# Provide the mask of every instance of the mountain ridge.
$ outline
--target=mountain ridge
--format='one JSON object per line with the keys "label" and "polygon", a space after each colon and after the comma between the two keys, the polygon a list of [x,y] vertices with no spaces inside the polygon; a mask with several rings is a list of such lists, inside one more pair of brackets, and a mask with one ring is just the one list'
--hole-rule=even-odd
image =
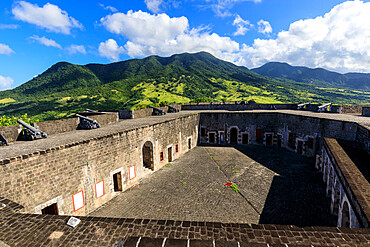
{"label": "mountain ridge", "polygon": [[257,68],[251,69],[253,71],[261,75],[276,78],[287,79],[302,82],[314,84],[323,84],[327,86],[332,86],[348,88],[353,89],[361,89],[370,90],[370,73],[365,73],[351,72],[344,74],[327,70],[322,68],[310,68],[303,66],[293,66],[287,63],[277,62],[269,62]]}
{"label": "mountain ridge", "polygon": [[316,86],[285,79],[276,79],[260,75],[245,67],[221,60],[206,52],[198,53],[191,53],[175,54],[169,57],[150,56],[142,59],[134,59],[108,64],[96,64],[76,65],[66,62],[58,62],[33,79],[13,89],[0,92],[0,114],[17,115],[26,113],[44,119],[55,119],[67,117],[86,108],[101,110],[138,109],[153,105],[162,105],[170,103],[180,103],[210,101],[229,101],[252,100],[258,103],[270,103],[327,102],[346,104],[357,104],[370,102],[370,93],[345,89],[326,88],[318,82]]}

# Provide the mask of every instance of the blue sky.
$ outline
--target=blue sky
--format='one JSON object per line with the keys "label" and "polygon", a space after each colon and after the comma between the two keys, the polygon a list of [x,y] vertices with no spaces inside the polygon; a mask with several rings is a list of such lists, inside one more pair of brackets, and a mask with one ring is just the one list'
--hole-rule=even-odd
{"label": "blue sky", "polygon": [[64,61],[76,64],[107,63],[134,58],[140,58],[152,55],[168,56],[177,53],[188,52],[207,51],[219,58],[250,68],[260,66],[269,61],[287,62],[293,65],[301,65],[311,67],[320,67],[339,72],[370,72],[370,1],[312,0],[308,1],[286,0],[98,0],[81,1],[63,0],[27,0],[23,1],[1,0],[0,5],[0,90],[14,88],[38,75],[57,62]]}

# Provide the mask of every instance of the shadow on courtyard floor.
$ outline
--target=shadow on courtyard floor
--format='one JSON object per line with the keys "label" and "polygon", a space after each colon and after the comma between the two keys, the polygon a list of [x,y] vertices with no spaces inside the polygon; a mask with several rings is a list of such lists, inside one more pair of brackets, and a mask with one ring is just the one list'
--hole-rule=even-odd
{"label": "shadow on courtyard floor", "polygon": [[330,200],[325,194],[325,185],[322,179],[322,174],[314,168],[314,159],[306,157],[279,147],[271,147],[252,145],[237,145],[228,147],[233,147],[240,152],[267,168],[278,174],[273,177],[260,217],[259,224],[275,224],[303,226],[336,226],[336,217],[330,213]]}

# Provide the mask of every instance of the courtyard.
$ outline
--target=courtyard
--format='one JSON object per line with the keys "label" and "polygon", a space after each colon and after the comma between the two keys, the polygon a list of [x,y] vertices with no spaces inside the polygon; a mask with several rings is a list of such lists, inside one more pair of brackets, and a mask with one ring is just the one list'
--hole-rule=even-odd
{"label": "courtyard", "polygon": [[[278,147],[250,145],[239,145],[235,146],[197,146],[181,157],[141,180],[138,185],[123,192],[101,207],[92,212],[89,216],[170,220],[196,221],[267,224],[285,224],[301,226],[336,226],[335,217],[330,214],[330,202],[325,193],[325,185],[322,179],[322,175],[314,167],[314,160]],[[239,192],[225,185],[228,181],[234,183]]]}

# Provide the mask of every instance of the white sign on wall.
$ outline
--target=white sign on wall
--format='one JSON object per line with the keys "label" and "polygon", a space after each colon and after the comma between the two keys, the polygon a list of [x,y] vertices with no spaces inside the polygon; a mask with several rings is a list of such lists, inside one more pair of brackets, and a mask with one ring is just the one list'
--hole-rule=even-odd
{"label": "white sign on wall", "polygon": [[72,195],[74,211],[76,211],[84,207],[84,197],[82,189],[81,191],[77,192],[76,194]]}
{"label": "white sign on wall", "polygon": [[105,194],[104,189],[104,180],[101,181],[95,184],[96,196],[96,198],[100,198],[101,197]]}
{"label": "white sign on wall", "polygon": [[133,166],[129,167],[129,179],[131,180],[135,178],[136,177],[135,166],[134,164]]}

